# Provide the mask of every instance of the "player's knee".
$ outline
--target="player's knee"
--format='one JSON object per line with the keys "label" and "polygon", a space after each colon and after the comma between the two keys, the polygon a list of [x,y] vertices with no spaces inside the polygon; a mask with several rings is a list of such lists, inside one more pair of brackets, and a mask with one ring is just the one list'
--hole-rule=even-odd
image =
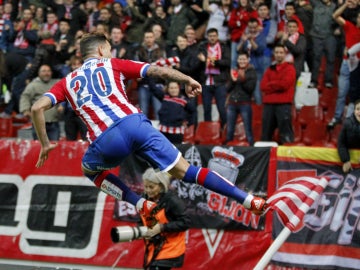
{"label": "player's knee", "polygon": [[95,182],[96,177],[99,175],[99,172],[92,171],[86,168],[82,165],[82,171],[84,175],[85,176],[91,180],[93,182]]}

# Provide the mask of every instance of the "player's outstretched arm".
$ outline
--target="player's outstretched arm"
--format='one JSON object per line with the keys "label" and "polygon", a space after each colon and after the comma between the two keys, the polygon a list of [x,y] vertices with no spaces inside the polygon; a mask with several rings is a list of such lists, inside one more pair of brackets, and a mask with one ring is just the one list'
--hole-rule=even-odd
{"label": "player's outstretched arm", "polygon": [[38,160],[35,167],[41,167],[48,158],[48,153],[55,148],[58,144],[51,144],[49,140],[47,135],[45,122],[44,111],[50,109],[52,105],[51,101],[49,97],[43,96],[32,105],[31,112],[33,125],[35,129],[36,133],[41,144],[41,149]]}
{"label": "player's outstretched arm", "polygon": [[179,83],[184,84],[185,84],[185,90],[188,97],[195,97],[202,93],[202,89],[201,84],[189,76],[186,75],[177,70],[171,68],[152,65],[151,65],[147,71],[147,76],[152,77],[159,77],[166,80],[173,80]]}

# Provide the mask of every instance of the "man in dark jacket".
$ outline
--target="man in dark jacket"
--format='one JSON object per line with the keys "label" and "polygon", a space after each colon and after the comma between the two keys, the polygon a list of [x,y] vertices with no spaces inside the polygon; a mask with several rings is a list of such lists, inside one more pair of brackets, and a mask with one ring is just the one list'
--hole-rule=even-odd
{"label": "man in dark jacket", "polygon": [[218,31],[214,28],[210,28],[207,32],[207,37],[208,41],[200,45],[198,58],[203,64],[203,70],[201,73],[202,78],[200,80],[203,86],[202,98],[204,109],[204,121],[212,121],[211,112],[212,99],[215,98],[216,104],[220,117],[222,128],[226,122],[226,111],[225,106],[227,90],[227,85],[229,81],[230,71],[230,50],[228,46],[220,42],[218,36]]}
{"label": "man in dark jacket", "polygon": [[303,69],[304,64],[304,60],[306,49],[306,39],[304,35],[299,32],[299,28],[297,20],[290,20],[286,23],[288,31],[286,32],[282,32],[281,43],[287,47],[288,53],[286,57],[286,61],[294,64],[296,71],[296,78],[298,79]]}
{"label": "man in dark jacket", "polygon": [[292,126],[291,112],[291,108],[294,98],[296,78],[296,73],[294,65],[285,61],[286,49],[283,45],[276,45],[274,49],[274,56],[276,63],[268,68],[265,72],[260,84],[260,88],[263,94],[263,105],[264,103],[262,122],[262,132],[261,141],[271,141],[275,130],[277,127],[279,129],[280,143],[293,142],[294,138],[294,134]]}
{"label": "man in dark jacket", "polygon": [[[186,35],[178,35],[176,43],[177,47],[174,47],[171,51],[169,55],[175,57],[175,56],[179,57],[180,62],[175,65],[174,68],[180,71],[185,74],[190,76],[199,81],[199,69],[201,69],[201,63],[197,57],[198,49],[194,46],[189,46]],[[188,116],[188,124],[190,125],[192,124],[197,125],[197,109],[192,114]],[[191,103],[193,107],[197,108],[197,98],[192,98],[187,102]],[[182,94],[185,94],[184,89],[182,89]]]}

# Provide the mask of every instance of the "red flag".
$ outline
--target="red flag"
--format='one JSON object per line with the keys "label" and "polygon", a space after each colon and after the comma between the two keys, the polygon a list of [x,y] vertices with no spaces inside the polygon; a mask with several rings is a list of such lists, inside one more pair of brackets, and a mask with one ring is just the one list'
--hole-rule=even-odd
{"label": "red flag", "polygon": [[268,208],[269,209],[275,210],[284,226],[288,227],[292,232],[303,218],[311,206],[318,198],[328,184],[329,179],[324,177],[319,178],[313,177],[304,177],[306,176],[293,179],[287,182],[283,185],[267,200]]}

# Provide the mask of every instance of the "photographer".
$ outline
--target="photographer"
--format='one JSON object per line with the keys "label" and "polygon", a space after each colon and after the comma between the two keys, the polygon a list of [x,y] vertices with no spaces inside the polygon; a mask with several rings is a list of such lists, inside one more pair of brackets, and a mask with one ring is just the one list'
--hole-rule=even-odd
{"label": "photographer", "polygon": [[143,224],[149,228],[144,236],[145,244],[144,269],[151,270],[165,270],[182,266],[184,261],[185,249],[185,231],[189,228],[190,222],[189,217],[185,215],[185,206],[182,200],[178,198],[176,194],[168,190],[170,175],[164,172],[155,172],[153,168],[149,168],[143,173],[144,189],[144,195],[145,199],[156,202],[157,206],[152,211],[150,217],[146,219],[141,215]]}

